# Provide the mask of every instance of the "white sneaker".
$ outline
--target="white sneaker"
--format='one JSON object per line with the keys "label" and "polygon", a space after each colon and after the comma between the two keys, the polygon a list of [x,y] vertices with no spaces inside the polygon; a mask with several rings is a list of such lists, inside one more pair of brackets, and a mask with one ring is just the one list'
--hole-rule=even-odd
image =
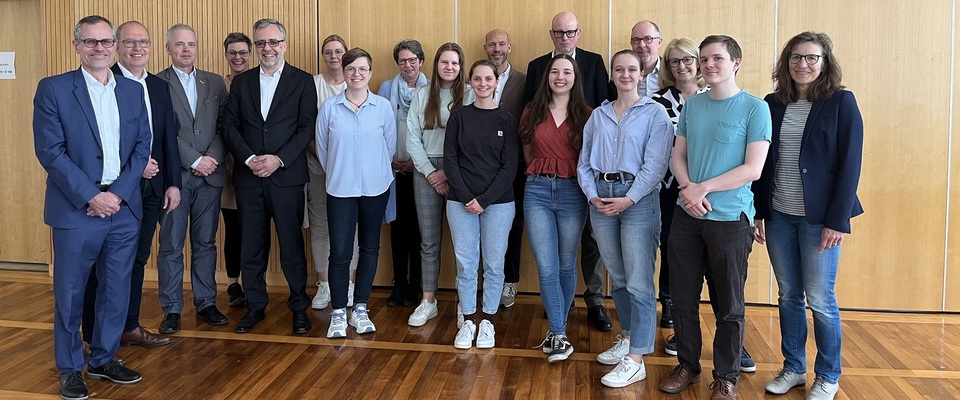
{"label": "white sneaker", "polygon": [[458,301],[457,308],[457,325],[458,329],[461,328],[464,322],[464,316],[462,312],[461,304]]}
{"label": "white sneaker", "polygon": [[360,306],[353,309],[349,321],[350,325],[356,328],[358,334],[370,333],[376,331],[376,327],[369,318],[368,311],[364,306]]}
{"label": "white sneaker", "polygon": [[330,293],[329,283],[325,281],[317,281],[317,288],[318,286],[317,292],[312,301],[311,308],[319,310],[324,309],[328,306],[331,298]]}
{"label": "white sneaker", "polygon": [[352,307],[354,304],[354,293],[355,285],[353,281],[349,281],[347,307]]}
{"label": "white sneaker", "polygon": [[479,326],[476,341],[476,347],[479,349],[487,349],[495,347],[495,330],[492,322],[486,319],[482,319]]}
{"label": "white sneaker", "polygon": [[805,374],[799,374],[784,369],[780,369],[774,378],[765,385],[765,391],[774,394],[780,395],[785,394],[794,387],[800,387],[805,385]]}
{"label": "white sneaker", "polygon": [[514,283],[504,283],[500,299],[500,303],[504,308],[509,308],[515,305],[515,299],[517,292],[516,288]]}
{"label": "white sneaker", "polygon": [[613,370],[602,377],[600,382],[605,386],[617,388],[621,388],[646,378],[645,366],[643,362],[638,363],[628,356],[624,356]]}
{"label": "white sneaker", "polygon": [[605,365],[616,365],[629,353],[629,339],[625,339],[618,335],[615,344],[609,349],[597,355],[598,362]]}
{"label": "white sneaker", "polygon": [[331,312],[330,326],[328,327],[327,338],[346,338],[346,326],[347,328],[346,314],[344,309],[338,309]]}
{"label": "white sneaker", "polygon": [[438,309],[436,299],[433,304],[424,299],[411,315],[408,319],[408,325],[415,327],[423,326],[427,321],[438,316]]}
{"label": "white sneaker", "polygon": [[806,397],[807,400],[833,400],[839,389],[839,383],[830,383],[820,376],[816,376],[815,380]]}
{"label": "white sneaker", "polygon": [[464,350],[469,349],[473,346],[473,342],[476,331],[476,327],[472,321],[463,321],[455,338],[454,345],[455,348]]}

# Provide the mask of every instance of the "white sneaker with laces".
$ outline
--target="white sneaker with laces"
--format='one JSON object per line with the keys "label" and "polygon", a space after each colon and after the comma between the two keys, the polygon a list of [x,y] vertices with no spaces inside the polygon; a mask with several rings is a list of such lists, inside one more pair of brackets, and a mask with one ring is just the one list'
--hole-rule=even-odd
{"label": "white sneaker with laces", "polygon": [[329,305],[330,299],[330,292],[329,283],[325,281],[318,281],[317,284],[318,289],[316,294],[312,300],[311,308],[319,310],[324,309]]}
{"label": "white sneaker with laces", "polygon": [[347,307],[353,307],[354,303],[354,298],[355,284],[353,281],[349,281],[348,292]]}
{"label": "white sneaker with laces", "polygon": [[462,312],[461,304],[458,301],[457,308],[457,325],[458,329],[461,328],[464,322],[464,316]]}
{"label": "white sneaker with laces", "polygon": [[833,400],[839,390],[839,383],[829,383],[821,376],[816,376],[815,380],[806,397],[807,400]]}
{"label": "white sneaker with laces", "polygon": [[643,362],[638,363],[628,356],[624,356],[614,369],[601,378],[601,383],[606,386],[610,387],[619,388],[624,387],[646,378],[645,366]]}
{"label": "white sneaker with laces", "polygon": [[794,387],[800,387],[805,385],[805,374],[795,373],[784,369],[780,369],[774,378],[765,385],[765,391],[774,394],[780,395],[785,394]]}
{"label": "white sneaker with laces", "polygon": [[495,347],[495,332],[494,325],[488,319],[482,319],[479,326],[476,341],[476,347],[479,349],[487,349]]}
{"label": "white sneaker with laces", "polygon": [[328,327],[327,338],[346,338],[346,333],[347,322],[346,319],[346,313],[344,309],[338,309],[331,312],[330,326]]}
{"label": "white sneaker with laces", "polygon": [[408,325],[415,327],[423,326],[427,321],[438,316],[438,309],[436,300],[432,303],[430,303],[424,299],[411,315],[408,319]]}
{"label": "white sneaker with laces", "polygon": [[515,305],[515,300],[517,292],[516,288],[514,283],[504,283],[500,299],[500,304],[505,308],[509,308]]}
{"label": "white sneaker with laces", "polygon": [[473,321],[463,321],[455,338],[454,345],[455,348],[464,350],[469,349],[473,346],[473,341],[477,330]]}
{"label": "white sneaker with laces", "polygon": [[358,334],[371,333],[376,331],[375,326],[369,318],[367,307],[359,306],[353,309],[349,321],[350,325],[356,328]]}
{"label": "white sneaker with laces", "polygon": [[597,355],[598,362],[605,365],[616,365],[620,363],[623,358],[629,353],[629,339],[626,339],[619,335],[618,334],[616,343],[609,349]]}

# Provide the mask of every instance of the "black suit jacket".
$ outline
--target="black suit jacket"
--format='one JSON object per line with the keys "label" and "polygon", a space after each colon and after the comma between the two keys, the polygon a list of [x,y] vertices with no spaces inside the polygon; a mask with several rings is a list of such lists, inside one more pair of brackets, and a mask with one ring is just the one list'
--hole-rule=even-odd
{"label": "black suit jacket", "polygon": [[318,111],[317,106],[317,95],[312,76],[286,62],[283,67],[277,89],[265,120],[261,116],[260,66],[256,67],[238,75],[233,79],[224,122],[224,134],[227,147],[234,157],[233,184],[237,187],[254,187],[260,185],[260,179],[244,163],[251,155],[276,154],[284,164],[268,178],[279,186],[305,185],[309,180],[306,158],[306,148],[315,135],[315,128]]}
{"label": "black suit jacket", "polygon": [[[576,61],[581,74],[584,94],[587,104],[592,108],[597,108],[607,97],[607,83],[609,79],[605,65],[601,55],[578,48],[576,48]],[[524,96],[524,104],[531,102],[543,76],[547,73],[547,66],[552,57],[552,52],[532,60],[528,65]]]}
{"label": "black suit jacket", "polygon": [[[181,187],[182,181],[179,170],[180,160],[177,142],[176,127],[169,90],[169,86],[166,81],[148,72],[146,79],[152,117],[153,141],[151,152],[151,157],[159,163],[159,172],[149,181],[155,194],[162,198],[167,188],[172,187]],[[120,68],[116,62],[111,69],[116,77],[124,77]]]}

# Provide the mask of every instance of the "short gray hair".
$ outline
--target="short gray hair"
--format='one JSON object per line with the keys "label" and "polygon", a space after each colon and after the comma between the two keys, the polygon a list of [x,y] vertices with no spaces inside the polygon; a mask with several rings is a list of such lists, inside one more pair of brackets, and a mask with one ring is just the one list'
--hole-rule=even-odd
{"label": "short gray hair", "polygon": [[179,23],[172,26],[167,30],[166,35],[166,42],[167,44],[171,43],[173,36],[173,32],[180,30],[188,30],[193,33],[196,38],[197,36],[196,32],[191,26],[181,23]]}
{"label": "short gray hair", "polygon": [[286,30],[283,24],[278,21],[278,20],[270,18],[259,19],[254,25],[253,30],[254,35],[258,30],[263,29],[271,25],[276,25],[280,31],[284,41],[286,38]]}
{"label": "short gray hair", "polygon": [[92,15],[81,18],[75,26],[74,33],[74,39],[79,42],[81,39],[81,29],[83,25],[93,25],[101,22],[106,23],[110,27],[114,37],[116,36],[116,30],[112,22],[105,18],[99,15]]}

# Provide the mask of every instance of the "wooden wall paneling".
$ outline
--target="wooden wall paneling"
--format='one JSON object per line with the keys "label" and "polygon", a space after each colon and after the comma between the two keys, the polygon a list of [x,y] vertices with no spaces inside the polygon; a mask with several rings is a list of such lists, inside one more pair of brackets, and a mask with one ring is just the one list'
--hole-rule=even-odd
{"label": "wooden wall paneling", "polygon": [[[894,0],[879,1],[868,7],[844,2],[784,0],[780,2],[778,46],[795,34],[807,30],[823,31],[831,35],[837,55],[844,69],[844,84],[856,94],[864,121],[865,133],[861,181],[858,193],[867,213],[853,220],[853,234],[845,240],[837,283],[837,294],[841,307],[907,310],[941,310],[943,301],[944,239],[946,218],[948,137],[950,87],[946,84],[949,72],[944,66],[951,65],[953,2],[946,0],[925,2],[923,7]],[[928,77],[939,84],[911,84],[908,77]],[[888,40],[892,32],[906,33],[908,40]],[[909,18],[889,18],[890,15],[909,15]]]}
{"label": "wooden wall paneling", "polygon": [[0,169],[5,171],[0,199],[4,205],[0,215],[0,226],[5,227],[0,234],[0,262],[51,264],[53,255],[50,228],[43,223],[43,208],[46,173],[37,160],[34,149],[32,124],[33,120],[33,99],[39,79],[45,74],[45,54],[38,50],[34,39],[43,37],[42,26],[43,15],[40,2],[31,0],[0,1],[0,51],[15,52],[15,66],[16,80],[0,80],[0,104],[4,105],[3,129],[0,134]]}
{"label": "wooden wall paneling", "polygon": [[[770,75],[774,61],[773,49],[775,45],[775,2],[761,2],[742,0],[720,3],[685,0],[670,2],[637,2],[626,0],[612,0],[611,53],[630,47],[629,39],[633,25],[642,20],[651,20],[660,27],[662,39],[661,54],[672,39],[685,36],[698,43],[707,36],[713,34],[726,34],[737,40],[743,52],[741,68],[737,76],[737,83],[747,91],[761,98],[771,90]],[[771,288],[773,278],[765,247],[755,244],[749,262],[747,282],[745,288],[745,300],[750,303],[771,304],[776,303],[776,291]],[[705,287],[701,298],[708,299]],[[656,270],[659,275],[659,262]],[[660,68],[669,68],[664,64]]]}
{"label": "wooden wall paneling", "polygon": [[[957,53],[951,63],[952,67],[953,81],[951,96],[953,107],[950,114],[952,130],[950,131],[951,143],[950,149],[951,159],[948,170],[951,183],[948,194],[948,205],[950,213],[946,235],[948,239],[947,246],[947,254],[945,265],[946,271],[945,276],[944,311],[960,311],[960,257],[960,146],[955,145],[960,142],[960,98],[957,97],[960,92],[960,67],[956,63]],[[951,49],[957,49],[960,42],[960,31],[952,37]],[[960,20],[960,9],[954,16],[954,21]]]}

